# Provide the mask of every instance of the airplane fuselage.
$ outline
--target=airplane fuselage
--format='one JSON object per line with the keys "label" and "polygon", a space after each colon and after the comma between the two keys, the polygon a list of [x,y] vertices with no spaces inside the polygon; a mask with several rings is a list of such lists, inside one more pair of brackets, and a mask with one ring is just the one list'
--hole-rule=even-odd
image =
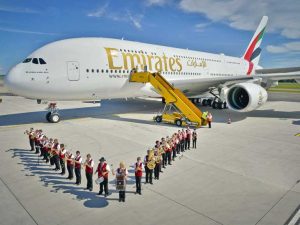
{"label": "airplane fuselage", "polygon": [[[122,40],[103,38],[75,38],[55,42],[48,44],[33,52],[24,62],[17,65],[11,69],[10,74],[6,81],[14,93],[33,99],[58,100],[90,100],[120,98],[147,96],[158,97],[158,94],[153,91],[149,84],[145,84],[130,83],[129,80],[130,73],[133,68],[147,69],[149,71],[160,71],[163,76],[171,83],[176,80],[189,79],[187,80],[213,78],[218,79],[226,77],[232,77],[244,74],[245,76],[253,74],[254,69],[249,72],[249,62],[241,58],[226,56],[222,54],[214,54],[142,43]],[[195,91],[191,85],[188,91],[191,95],[196,92],[207,91],[207,83],[203,88],[198,85]],[[13,85],[10,85],[10,79],[14,81]],[[18,80],[22,80],[22,82],[15,82]]]}

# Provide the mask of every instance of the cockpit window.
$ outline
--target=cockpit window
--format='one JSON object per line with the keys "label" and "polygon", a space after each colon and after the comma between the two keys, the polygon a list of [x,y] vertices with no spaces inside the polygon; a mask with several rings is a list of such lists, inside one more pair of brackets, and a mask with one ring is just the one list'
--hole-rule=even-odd
{"label": "cockpit window", "polygon": [[40,65],[41,64],[46,64],[46,62],[41,58],[39,58]]}
{"label": "cockpit window", "polygon": [[37,58],[33,58],[32,63],[36,64],[40,64],[38,62],[38,59]]}
{"label": "cockpit window", "polygon": [[31,58],[27,58],[22,62],[24,63],[28,63],[33,59]]}

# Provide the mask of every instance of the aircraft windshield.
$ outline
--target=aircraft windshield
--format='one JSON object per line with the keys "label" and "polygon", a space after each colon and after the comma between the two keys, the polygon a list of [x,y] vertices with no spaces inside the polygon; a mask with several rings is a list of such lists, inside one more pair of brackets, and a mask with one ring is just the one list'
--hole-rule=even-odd
{"label": "aircraft windshield", "polygon": [[23,63],[27,63],[31,62],[32,58],[26,58],[23,62]]}

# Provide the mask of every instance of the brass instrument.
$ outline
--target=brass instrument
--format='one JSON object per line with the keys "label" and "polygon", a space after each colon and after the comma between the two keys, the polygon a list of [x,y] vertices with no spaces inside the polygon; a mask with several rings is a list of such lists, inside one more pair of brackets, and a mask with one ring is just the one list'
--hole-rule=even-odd
{"label": "brass instrument", "polygon": [[156,162],[154,154],[154,149],[153,149],[149,150],[149,151],[147,164],[146,162],[146,166],[149,168],[147,169],[153,170],[155,168]]}
{"label": "brass instrument", "polygon": [[88,159],[86,159],[86,161],[82,164],[82,168],[85,169],[88,164]]}

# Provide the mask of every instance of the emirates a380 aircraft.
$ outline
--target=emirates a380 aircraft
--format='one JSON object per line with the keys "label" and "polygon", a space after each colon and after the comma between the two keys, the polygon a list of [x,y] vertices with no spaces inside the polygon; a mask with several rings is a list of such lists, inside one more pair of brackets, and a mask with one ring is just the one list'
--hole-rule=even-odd
{"label": "emirates a380 aircraft", "polygon": [[[130,71],[134,68],[141,68],[155,72],[159,71],[174,87],[181,89],[189,97],[197,101],[202,94],[212,93],[215,97],[213,102],[203,101],[203,104],[211,103],[214,107],[223,108],[226,102],[230,109],[242,112],[254,110],[266,102],[267,98],[267,93],[265,89],[276,83],[279,79],[300,79],[300,67],[276,69],[262,69],[258,64],[261,51],[260,45],[266,28],[268,17],[264,16],[261,21],[255,33],[244,54],[241,58],[209,53],[142,43],[108,38],[77,38],[58,41],[48,44],[38,49],[28,56],[23,62],[18,64],[11,69],[5,79],[5,83],[13,93],[31,99],[57,101],[62,100],[92,100],[137,97],[160,97],[150,85],[129,82]],[[51,118],[52,122],[59,122],[59,115],[57,111]]]}

